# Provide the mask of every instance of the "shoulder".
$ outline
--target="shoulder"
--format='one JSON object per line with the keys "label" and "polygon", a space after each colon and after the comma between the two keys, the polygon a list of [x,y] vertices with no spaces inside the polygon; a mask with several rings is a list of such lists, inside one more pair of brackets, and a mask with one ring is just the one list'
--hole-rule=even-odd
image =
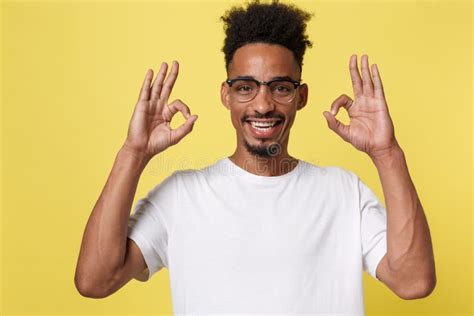
{"label": "shoulder", "polygon": [[326,166],[318,165],[314,163],[307,161],[299,160],[304,164],[302,169],[303,173],[311,176],[316,175],[321,179],[328,181],[341,182],[349,184],[353,184],[357,182],[359,178],[354,172],[346,168],[339,166]]}
{"label": "shoulder", "polygon": [[208,179],[223,173],[219,171],[221,170],[223,165],[220,159],[212,164],[199,168],[191,168],[175,170],[169,177],[174,179],[172,181],[179,185],[190,184],[198,184],[208,180]]}

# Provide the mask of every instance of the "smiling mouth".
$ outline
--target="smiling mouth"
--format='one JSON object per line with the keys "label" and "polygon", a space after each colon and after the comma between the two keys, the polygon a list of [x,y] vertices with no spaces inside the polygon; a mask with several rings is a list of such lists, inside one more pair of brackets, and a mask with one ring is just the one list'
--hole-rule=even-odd
{"label": "smiling mouth", "polygon": [[280,128],[282,124],[283,120],[278,118],[279,119],[249,119],[245,121],[248,125],[251,133],[254,137],[259,138],[267,138],[273,136]]}

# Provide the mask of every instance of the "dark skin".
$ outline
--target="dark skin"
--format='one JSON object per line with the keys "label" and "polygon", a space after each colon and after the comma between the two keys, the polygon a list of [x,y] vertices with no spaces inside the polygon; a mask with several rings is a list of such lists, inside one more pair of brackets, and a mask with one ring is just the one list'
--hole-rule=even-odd
{"label": "dark skin", "polygon": [[[395,136],[393,123],[390,115],[378,66],[374,63],[369,70],[368,55],[361,55],[361,73],[357,65],[357,55],[352,55],[349,62],[349,70],[353,88],[354,99],[344,94],[338,97],[331,106],[331,112],[323,112],[329,128],[351,145],[368,155],[377,169],[383,190],[387,212],[387,252],[377,267],[376,272],[377,277],[399,296],[405,299],[415,299],[428,296],[434,289],[436,284],[436,278],[434,258],[430,233],[424,210],[408,171],[405,155]],[[350,121],[348,125],[344,125],[335,117],[341,107],[347,111]]]}
{"label": "dark skin", "polygon": [[[284,174],[292,170],[297,164],[297,159],[288,154],[287,150],[290,131],[296,116],[296,112],[306,105],[308,93],[308,88],[306,84],[302,84],[297,90],[297,95],[292,102],[284,104],[276,102],[272,97],[270,92],[266,86],[262,86],[256,97],[251,101],[244,103],[239,103],[232,99],[228,85],[224,82],[221,87],[221,99],[224,106],[230,110],[232,124],[236,130],[237,142],[236,150],[229,158],[243,169],[255,174],[265,176],[276,176]],[[273,45],[254,43],[239,48],[235,53],[228,69],[228,78],[234,78],[244,76],[252,77],[260,81],[267,81],[277,77],[283,77],[287,76],[295,80],[301,79],[301,71],[290,50],[278,45]],[[242,120],[248,117],[258,117],[262,115],[269,117],[279,117],[284,119],[281,128],[277,134],[268,138],[256,138],[249,131],[249,124]],[[259,157],[251,154],[245,146],[245,142],[251,146],[267,148],[273,144],[277,144],[280,154],[270,157]]]}
{"label": "dark skin", "polygon": [[[117,154],[114,164],[106,183],[94,207],[87,223],[82,241],[74,279],[77,290],[85,297],[98,298],[107,297],[118,290],[133,278],[140,280],[145,280],[147,275],[146,264],[142,254],[135,242],[127,237],[127,226],[133,201],[140,176],[152,157],[162,152],[171,146],[176,144],[192,131],[197,115],[191,115],[190,110],[186,104],[178,99],[170,102],[169,98],[179,71],[179,65],[174,61],[168,74],[168,65],[163,62],[153,82],[153,70],[148,69],[128,128],[127,138]],[[171,128],[171,119],[180,112],[186,121],[175,129]]]}

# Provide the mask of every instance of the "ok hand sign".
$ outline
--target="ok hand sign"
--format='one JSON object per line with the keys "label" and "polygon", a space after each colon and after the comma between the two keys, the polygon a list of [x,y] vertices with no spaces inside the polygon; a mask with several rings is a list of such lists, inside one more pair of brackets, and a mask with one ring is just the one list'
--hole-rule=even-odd
{"label": "ok hand sign", "polygon": [[[350,59],[349,66],[355,100],[344,94],[340,96],[332,103],[331,112],[325,111],[323,114],[328,122],[328,127],[336,133],[343,139],[351,144],[356,148],[366,153],[373,159],[382,156],[398,146],[394,133],[394,127],[391,119],[389,113],[379,72],[376,64],[372,64],[372,76],[369,70],[368,63],[368,55],[362,55],[361,60],[362,79],[357,64],[357,55],[352,55]],[[345,108],[350,118],[350,125],[345,125],[334,117],[341,106]]]}
{"label": "ok hand sign", "polygon": [[[167,63],[163,63],[152,86],[153,70],[149,69],[146,74],[144,82],[140,92],[139,99],[130,122],[126,141],[124,147],[138,154],[150,159],[155,155],[178,142],[191,131],[197,118],[197,115],[191,115],[188,106],[178,99],[168,104],[168,99],[178,75],[179,64],[174,60],[171,71],[165,79],[168,67]],[[186,120],[182,125],[175,129],[171,128],[170,123],[173,117],[179,110]]]}

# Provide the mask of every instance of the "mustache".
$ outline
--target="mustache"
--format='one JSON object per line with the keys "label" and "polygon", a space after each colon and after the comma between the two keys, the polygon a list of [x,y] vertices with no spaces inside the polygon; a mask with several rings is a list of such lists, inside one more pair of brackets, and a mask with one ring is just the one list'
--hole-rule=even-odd
{"label": "mustache", "polygon": [[241,120],[243,123],[247,121],[249,119],[255,118],[256,119],[266,119],[277,118],[283,120],[284,118],[284,116],[279,114],[265,113],[267,114],[257,114],[251,115],[253,116],[247,115],[243,116]]}

